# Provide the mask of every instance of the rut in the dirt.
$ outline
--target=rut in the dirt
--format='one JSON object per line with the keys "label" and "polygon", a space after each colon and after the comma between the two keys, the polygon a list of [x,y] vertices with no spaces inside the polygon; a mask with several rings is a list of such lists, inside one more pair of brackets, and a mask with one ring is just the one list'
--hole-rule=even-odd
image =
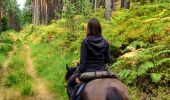
{"label": "rut in the dirt", "polygon": [[38,94],[35,96],[36,100],[54,100],[54,98],[53,94],[48,91],[45,85],[44,81],[36,76],[36,72],[34,68],[32,60],[30,55],[31,53],[29,47],[26,45],[22,46],[24,47],[24,54],[25,62],[27,67],[26,70],[27,72],[32,78],[35,83],[35,85],[36,91],[34,91]]}
{"label": "rut in the dirt", "polygon": [[[0,79],[0,100],[3,100],[4,89],[4,85],[3,82],[7,74],[8,67],[12,57],[16,51],[16,46],[14,42],[12,48],[13,49],[9,52],[8,53],[8,54],[3,64],[2,65],[2,69],[0,69],[0,74],[1,72]],[[16,42],[16,36],[14,34],[10,33],[9,36],[10,34],[11,38],[15,43]]]}

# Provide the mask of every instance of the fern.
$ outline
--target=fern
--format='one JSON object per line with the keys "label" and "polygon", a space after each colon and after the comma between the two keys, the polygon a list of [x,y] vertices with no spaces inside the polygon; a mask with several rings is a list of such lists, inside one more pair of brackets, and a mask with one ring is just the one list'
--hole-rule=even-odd
{"label": "fern", "polygon": [[131,71],[130,69],[125,69],[118,74],[121,79],[126,79],[129,75]]}
{"label": "fern", "polygon": [[157,82],[161,80],[161,74],[157,73],[152,73],[151,76],[151,78],[154,83],[159,83]]}
{"label": "fern", "polygon": [[170,62],[170,58],[164,58],[162,59],[157,62],[156,61],[156,66],[159,66],[163,64],[163,63]]}
{"label": "fern", "polygon": [[147,72],[149,68],[153,68],[154,66],[153,62],[146,61],[145,63],[144,61],[143,65],[142,63],[138,70],[138,76],[143,75]]}
{"label": "fern", "polygon": [[119,60],[121,61],[117,61],[110,67],[113,68],[114,68],[121,65],[123,61]]}
{"label": "fern", "polygon": [[141,59],[146,60],[154,58],[153,57],[153,52],[149,50],[145,50],[143,51],[138,54],[138,57],[141,61]]}
{"label": "fern", "polygon": [[[136,70],[132,70],[130,73],[130,74],[127,80],[125,80],[129,83],[134,82],[138,75],[137,71]],[[129,81],[128,82],[128,80],[129,80]]]}
{"label": "fern", "polygon": [[170,50],[163,50],[157,53],[156,53],[155,57],[156,55],[157,57],[163,54],[170,54]]}
{"label": "fern", "polygon": [[163,49],[167,46],[164,45],[156,45],[158,46],[154,46],[150,48],[147,49],[154,51],[158,50]]}

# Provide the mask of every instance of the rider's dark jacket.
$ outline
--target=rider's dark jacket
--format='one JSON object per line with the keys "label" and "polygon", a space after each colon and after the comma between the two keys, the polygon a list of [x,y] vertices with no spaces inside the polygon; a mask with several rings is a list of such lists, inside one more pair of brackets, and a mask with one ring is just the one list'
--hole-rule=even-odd
{"label": "rider's dark jacket", "polygon": [[109,50],[109,45],[108,41],[103,38],[102,36],[97,35],[95,36],[88,36],[83,40],[81,44],[80,59],[80,63],[78,67],[79,71],[79,73],[88,72],[99,71],[103,71],[107,70],[106,65],[106,64],[111,62],[111,58]]}

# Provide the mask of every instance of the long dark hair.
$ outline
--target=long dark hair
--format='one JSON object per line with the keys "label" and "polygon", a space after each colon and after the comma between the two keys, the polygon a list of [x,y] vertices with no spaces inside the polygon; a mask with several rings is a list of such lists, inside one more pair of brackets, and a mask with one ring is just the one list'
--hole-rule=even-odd
{"label": "long dark hair", "polygon": [[101,25],[99,21],[100,20],[95,19],[97,18],[93,18],[89,20],[87,27],[87,35],[86,33],[87,36],[94,35],[102,35],[102,30]]}

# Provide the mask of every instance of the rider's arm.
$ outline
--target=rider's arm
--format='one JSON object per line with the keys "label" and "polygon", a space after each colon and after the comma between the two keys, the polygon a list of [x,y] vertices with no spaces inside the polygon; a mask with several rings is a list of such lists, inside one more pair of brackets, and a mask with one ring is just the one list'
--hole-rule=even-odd
{"label": "rider's arm", "polygon": [[81,44],[80,57],[80,64],[78,68],[79,69],[79,73],[83,73],[85,69],[85,65],[87,60],[87,48],[85,46],[85,39]]}
{"label": "rider's arm", "polygon": [[112,60],[109,48],[109,43],[107,41],[106,45],[107,43],[106,51],[104,53],[104,59],[105,63],[109,63],[108,64],[112,63]]}

